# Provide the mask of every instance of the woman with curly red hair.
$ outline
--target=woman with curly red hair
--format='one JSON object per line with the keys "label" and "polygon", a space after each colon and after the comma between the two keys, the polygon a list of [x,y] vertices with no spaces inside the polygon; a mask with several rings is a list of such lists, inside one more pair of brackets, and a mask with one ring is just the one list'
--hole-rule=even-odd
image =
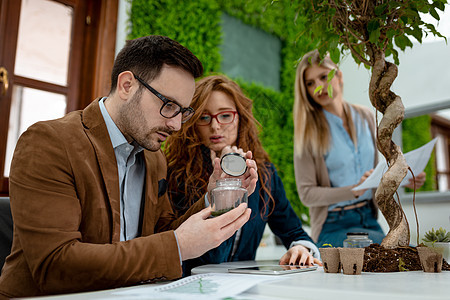
{"label": "woman with curly red hair", "polygon": [[302,225],[292,208],[286,196],[282,182],[261,143],[258,137],[258,124],[252,113],[252,100],[247,98],[236,83],[221,74],[204,78],[197,82],[194,97],[191,105],[195,112],[191,119],[179,131],[168,138],[165,147],[169,166],[168,168],[169,194],[175,211],[180,214],[184,213],[206,190],[208,179],[212,171],[212,160],[228,152],[238,152],[251,151],[257,164],[259,180],[254,193],[248,199],[248,206],[253,210],[250,220],[232,237],[216,248],[195,259],[183,262],[185,275],[190,275],[190,269],[199,265],[231,261],[254,260],[257,248],[261,241],[266,223],[268,223],[271,229],[282,241],[288,252],[280,259],[280,264],[292,264],[309,265],[315,263],[320,264],[318,250],[307,233],[302,229]]}

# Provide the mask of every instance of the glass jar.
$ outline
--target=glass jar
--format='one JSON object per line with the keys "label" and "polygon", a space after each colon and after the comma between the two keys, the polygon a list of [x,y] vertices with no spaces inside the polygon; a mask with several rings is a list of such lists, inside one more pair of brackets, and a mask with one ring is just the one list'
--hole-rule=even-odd
{"label": "glass jar", "polygon": [[246,189],[242,188],[242,184],[240,179],[234,178],[225,178],[216,181],[216,187],[210,191],[211,210],[212,216],[218,216],[238,206],[242,203],[247,203],[248,199],[247,197],[248,193]]}
{"label": "glass jar", "polygon": [[368,233],[364,232],[348,232],[347,235],[347,239],[344,240],[343,245],[344,248],[362,248],[367,247],[374,242],[368,238]]}

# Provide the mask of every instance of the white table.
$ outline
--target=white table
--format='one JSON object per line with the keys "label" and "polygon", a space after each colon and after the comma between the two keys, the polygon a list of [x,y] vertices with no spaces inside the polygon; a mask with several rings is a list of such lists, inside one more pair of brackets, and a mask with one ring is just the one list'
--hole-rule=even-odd
{"label": "white table", "polygon": [[[239,295],[244,299],[258,299],[262,300],[273,299],[303,299],[314,300],[322,299],[371,300],[413,300],[424,299],[429,300],[440,299],[450,299],[450,271],[445,271],[438,273],[425,273],[421,271],[386,273],[364,273],[360,275],[326,274],[320,266],[316,271],[305,272],[279,276],[267,275],[256,275],[260,276],[269,276],[281,279],[258,285]],[[136,289],[141,286],[94,292],[35,298],[39,299],[58,300],[93,299],[125,299],[114,292]],[[193,269],[193,274],[211,273],[224,273],[230,268],[255,265],[255,262],[234,262],[217,265],[206,265]],[[274,261],[264,261],[263,264],[273,264]]]}
{"label": "white table", "polygon": [[[364,272],[360,275],[345,275],[341,273],[335,274],[325,273],[321,266],[315,271],[285,275],[280,275],[284,280],[261,284],[247,291],[243,296],[259,295],[279,299],[307,299],[311,300],[328,299],[363,300],[377,300],[424,299],[428,300],[437,299],[445,299],[450,300],[450,271],[445,271],[438,273],[426,273],[422,271],[382,273],[374,273]],[[233,262],[216,265],[206,265],[192,269],[192,274],[227,272],[228,268],[242,267],[255,265],[255,262]],[[259,264],[273,264],[269,260]]]}

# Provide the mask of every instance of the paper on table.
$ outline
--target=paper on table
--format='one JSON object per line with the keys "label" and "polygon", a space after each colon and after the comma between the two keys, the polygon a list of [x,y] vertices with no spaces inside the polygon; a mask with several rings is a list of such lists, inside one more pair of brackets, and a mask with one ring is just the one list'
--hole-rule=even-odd
{"label": "paper on table", "polygon": [[131,299],[189,299],[195,300],[204,299],[223,299],[229,297],[233,297],[245,291],[259,283],[272,280],[276,280],[279,278],[274,278],[270,276],[247,275],[220,273],[206,273],[187,277],[168,284],[156,286],[148,285],[114,293]]}
{"label": "paper on table", "polygon": [[[425,168],[435,145],[437,140],[437,137],[421,147],[404,154],[405,159],[407,163],[410,167],[415,175],[421,173]],[[371,175],[360,185],[351,190],[359,190],[373,188],[377,188],[381,180],[382,175],[387,171],[388,167],[386,161],[382,159],[378,164]],[[408,184],[409,180],[412,176],[408,170],[407,176],[403,180],[400,185],[401,186]]]}

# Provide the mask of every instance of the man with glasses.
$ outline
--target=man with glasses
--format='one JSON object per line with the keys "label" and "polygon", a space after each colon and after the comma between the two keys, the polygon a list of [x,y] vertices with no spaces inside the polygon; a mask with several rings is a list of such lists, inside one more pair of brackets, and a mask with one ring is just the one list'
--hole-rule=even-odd
{"label": "man with glasses", "polygon": [[[227,239],[247,221],[251,211],[243,205],[222,216],[211,219],[205,195],[183,216],[177,219],[167,198],[166,161],[160,149],[166,138],[181,127],[195,112],[190,106],[194,91],[194,79],[202,74],[203,68],[199,60],[187,49],[169,38],[160,36],[147,36],[128,42],[116,58],[111,77],[112,82],[109,96],[94,101],[82,111],[72,112],[60,119],[36,123],[21,136],[16,148],[11,168],[10,179],[11,208],[14,220],[14,240],[11,254],[7,259],[0,278],[0,297],[21,297],[95,290],[125,286],[156,280],[179,278],[182,273],[182,261],[199,256]],[[257,179],[256,163],[247,156],[248,171],[242,179],[250,194],[254,191]],[[221,174],[217,159],[214,172],[209,180],[210,191]]]}

